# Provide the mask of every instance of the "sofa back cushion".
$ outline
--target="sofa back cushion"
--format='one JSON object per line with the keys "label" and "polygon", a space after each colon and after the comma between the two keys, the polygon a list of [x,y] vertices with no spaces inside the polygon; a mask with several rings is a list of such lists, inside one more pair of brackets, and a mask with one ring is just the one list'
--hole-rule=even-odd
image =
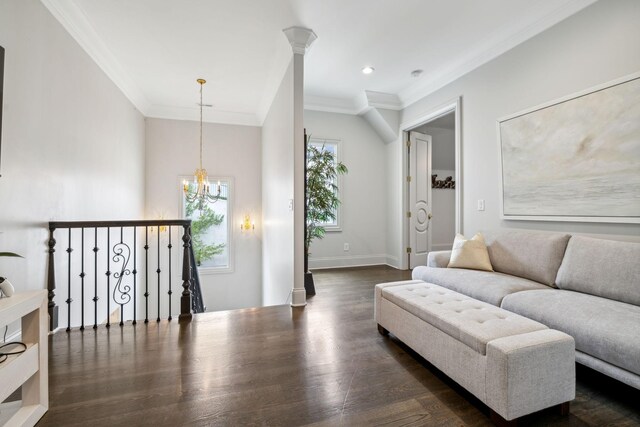
{"label": "sofa back cushion", "polygon": [[562,261],[570,235],[554,233],[553,234],[513,230],[515,231],[485,232],[485,240],[493,270],[535,281],[550,286],[554,286],[557,273]]}
{"label": "sofa back cushion", "polygon": [[570,240],[561,266],[556,279],[557,286],[561,289],[570,290],[598,296],[640,306],[640,243],[635,243],[598,239],[581,236],[572,236]]}

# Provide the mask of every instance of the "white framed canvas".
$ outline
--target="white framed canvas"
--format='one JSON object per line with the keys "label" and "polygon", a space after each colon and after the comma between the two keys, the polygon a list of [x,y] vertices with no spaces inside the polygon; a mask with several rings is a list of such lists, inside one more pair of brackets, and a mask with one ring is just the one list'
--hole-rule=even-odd
{"label": "white framed canvas", "polygon": [[497,124],[501,169],[501,215],[503,219],[516,220],[570,221],[591,222],[640,223],[640,72],[500,119]]}

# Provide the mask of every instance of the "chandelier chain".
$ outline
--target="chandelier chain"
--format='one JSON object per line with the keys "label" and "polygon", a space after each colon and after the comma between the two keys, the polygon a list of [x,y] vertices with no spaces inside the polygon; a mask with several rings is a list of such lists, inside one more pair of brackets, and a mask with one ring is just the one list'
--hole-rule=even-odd
{"label": "chandelier chain", "polygon": [[200,169],[202,169],[203,146],[203,91],[203,86],[204,82],[205,81],[201,80],[199,81],[200,85]]}
{"label": "chandelier chain", "polygon": [[203,86],[207,81],[203,79],[196,79],[200,86],[200,145],[199,168],[195,170],[193,183],[191,184],[186,180],[183,181],[183,189],[187,202],[199,201],[199,209],[202,210],[206,202],[210,203],[214,203],[222,198],[221,192],[222,188],[219,180],[215,188],[215,194],[211,194],[209,179],[206,171],[203,167],[203,94]]}

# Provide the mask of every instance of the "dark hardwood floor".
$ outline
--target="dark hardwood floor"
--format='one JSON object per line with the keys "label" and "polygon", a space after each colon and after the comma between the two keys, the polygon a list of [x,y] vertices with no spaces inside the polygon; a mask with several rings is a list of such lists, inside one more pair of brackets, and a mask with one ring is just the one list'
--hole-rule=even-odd
{"label": "dark hardwood floor", "polygon": [[[319,271],[315,273],[317,295],[302,309],[278,306],[197,315],[191,323],[181,325],[175,321],[81,331],[59,332],[50,337],[50,409],[38,426],[224,426],[267,425],[362,426],[377,425],[400,426],[490,426],[487,407],[393,337],[379,336],[373,317],[373,288],[376,283],[406,279],[410,273],[384,267]],[[522,426],[623,426],[640,425],[640,392],[585,368],[578,371],[577,398],[572,404],[570,416],[562,417],[549,410],[521,419]]]}

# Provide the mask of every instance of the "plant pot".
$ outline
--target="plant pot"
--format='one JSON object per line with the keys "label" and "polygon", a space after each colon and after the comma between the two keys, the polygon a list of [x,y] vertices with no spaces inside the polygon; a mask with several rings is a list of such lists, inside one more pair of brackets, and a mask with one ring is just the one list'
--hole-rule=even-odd
{"label": "plant pot", "polygon": [[14,293],[14,288],[12,284],[10,283],[8,279],[0,277],[0,291],[3,295],[7,297],[11,297]]}
{"label": "plant pot", "polygon": [[308,296],[312,296],[316,294],[313,277],[311,272],[306,272],[305,274],[304,285],[307,297]]}

